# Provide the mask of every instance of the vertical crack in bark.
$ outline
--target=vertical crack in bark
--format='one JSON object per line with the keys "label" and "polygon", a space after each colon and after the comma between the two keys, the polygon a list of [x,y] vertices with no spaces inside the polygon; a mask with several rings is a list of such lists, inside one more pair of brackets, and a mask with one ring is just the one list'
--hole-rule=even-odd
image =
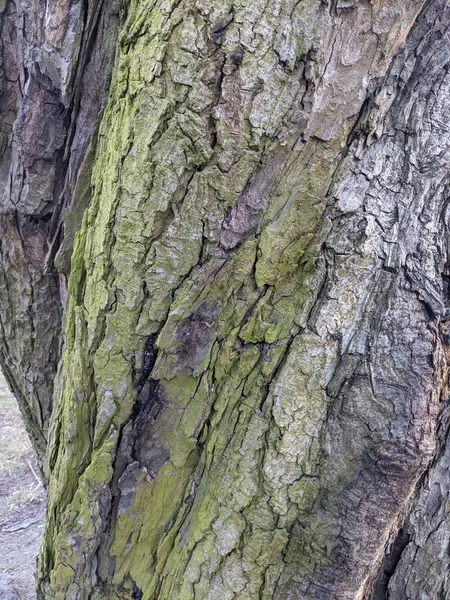
{"label": "vertical crack in bark", "polygon": [[399,531],[397,536],[391,545],[389,551],[384,558],[378,575],[374,585],[373,592],[371,596],[371,600],[389,600],[388,588],[390,580],[394,573],[400,561],[402,554],[410,541],[410,536],[402,527]]}

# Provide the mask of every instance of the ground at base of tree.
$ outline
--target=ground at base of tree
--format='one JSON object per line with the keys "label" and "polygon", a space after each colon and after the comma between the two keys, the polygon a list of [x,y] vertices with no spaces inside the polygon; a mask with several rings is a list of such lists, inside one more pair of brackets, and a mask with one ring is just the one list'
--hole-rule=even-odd
{"label": "ground at base of tree", "polygon": [[36,598],[34,590],[34,569],[43,531],[45,511],[45,492],[36,477],[36,463],[26,433],[23,428],[19,411],[13,397],[9,392],[2,376],[0,375],[0,546],[0,600],[32,600]]}

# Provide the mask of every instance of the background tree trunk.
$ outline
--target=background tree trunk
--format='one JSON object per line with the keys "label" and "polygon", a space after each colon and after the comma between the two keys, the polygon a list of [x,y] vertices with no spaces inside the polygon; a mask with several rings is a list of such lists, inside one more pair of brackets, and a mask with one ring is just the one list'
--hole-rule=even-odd
{"label": "background tree trunk", "polygon": [[[448,218],[450,6],[446,0],[324,1],[132,0],[118,12],[112,4],[49,3],[44,16],[36,9],[23,46],[14,41],[21,18],[8,3],[3,24],[4,55],[19,73],[10,48],[25,56],[27,68],[5,91],[5,134],[4,179],[2,262],[2,360],[27,417],[40,449],[44,447],[61,338],[64,344],[48,441],[49,510],[39,569],[39,597],[48,600],[323,600],[450,598],[447,503],[449,486],[448,411]],[[67,302],[64,277],[70,272]],[[64,335],[59,333],[64,306]]]}
{"label": "background tree trunk", "polygon": [[61,318],[64,300],[64,277],[60,283],[53,256],[62,243],[61,214],[69,209],[75,198],[73,215],[67,215],[64,244],[61,250],[60,273],[67,273],[70,262],[66,256],[72,241],[78,214],[80,219],[85,206],[88,148],[100,109],[106,98],[115,48],[117,12],[111,0],[99,2],[59,2],[44,4],[39,0],[21,3],[5,0],[0,7],[2,61],[0,75],[0,230],[2,234],[0,242],[0,365],[18,401],[29,434],[42,466],[52,405],[53,385],[61,347]]}

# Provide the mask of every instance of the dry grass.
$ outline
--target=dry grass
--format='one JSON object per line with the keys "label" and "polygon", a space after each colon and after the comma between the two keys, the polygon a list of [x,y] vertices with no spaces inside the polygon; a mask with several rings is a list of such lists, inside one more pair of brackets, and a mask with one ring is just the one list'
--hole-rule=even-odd
{"label": "dry grass", "polygon": [[20,413],[17,403],[10,393],[2,374],[0,372],[0,418],[2,437],[0,448],[0,475],[5,475],[10,476],[22,467],[26,458],[31,452],[31,445],[27,435],[22,425]]}
{"label": "dry grass", "polygon": [[23,426],[19,409],[0,373],[0,598],[19,598],[23,600],[36,600],[34,589],[34,567],[43,531],[45,504],[45,492],[36,474],[36,462],[31,446]]}
{"label": "dry grass", "polygon": [[37,484],[32,488],[25,488],[17,490],[11,493],[8,499],[8,503],[5,507],[0,507],[0,527],[2,524],[2,519],[6,518],[15,511],[19,510],[28,504],[37,501],[42,495],[42,488],[41,484]]}

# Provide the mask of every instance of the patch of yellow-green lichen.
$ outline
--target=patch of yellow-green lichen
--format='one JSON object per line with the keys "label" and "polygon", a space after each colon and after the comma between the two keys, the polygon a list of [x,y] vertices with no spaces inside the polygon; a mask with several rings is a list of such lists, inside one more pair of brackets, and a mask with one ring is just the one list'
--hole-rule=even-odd
{"label": "patch of yellow-green lichen", "polygon": [[[60,449],[52,449],[50,516],[46,532],[46,551],[53,566],[49,586],[55,600],[63,599],[74,584],[74,572],[88,598],[92,565],[100,542],[108,549],[101,572],[114,573],[102,598],[116,598],[120,589],[131,595],[130,578],[143,593],[144,600],[186,600],[209,597],[209,589],[216,586],[218,599],[256,598],[263,583],[271,590],[280,574],[278,563],[289,539],[289,529],[299,512],[310,506],[313,493],[296,481],[300,471],[313,474],[317,459],[317,435],[327,407],[320,382],[315,380],[291,346],[314,286],[308,283],[318,250],[313,238],[320,224],[327,188],[339,151],[313,140],[290,155],[276,138],[293,147],[299,135],[286,119],[299,88],[298,80],[282,67],[266,36],[257,33],[264,22],[278,36],[263,2],[257,2],[249,15],[248,4],[237,2],[232,20],[224,3],[199,4],[197,12],[188,10],[185,2],[130,2],[121,35],[109,100],[100,126],[92,180],[92,199],[74,244],[66,321],[67,333],[55,427]],[[120,480],[112,483],[120,434],[130,419],[137,394],[133,384],[135,356],[150,335],[157,333],[158,356],[152,373],[162,404],[155,431],[169,459],[154,475],[147,464],[139,465],[129,505],[121,504]],[[220,247],[221,226],[248,186],[268,150],[280,164],[281,175],[273,185],[256,224],[249,225],[240,243],[229,252]],[[295,39],[288,63],[292,65],[299,50],[310,47],[308,26]],[[108,522],[113,490],[119,501],[112,528],[100,539],[99,532]],[[239,43],[252,47],[259,59],[245,55],[238,70]],[[332,351],[317,344],[316,362],[326,365]],[[190,353],[185,353],[186,331],[202,340]],[[287,391],[278,383],[298,369],[296,385]]]}

